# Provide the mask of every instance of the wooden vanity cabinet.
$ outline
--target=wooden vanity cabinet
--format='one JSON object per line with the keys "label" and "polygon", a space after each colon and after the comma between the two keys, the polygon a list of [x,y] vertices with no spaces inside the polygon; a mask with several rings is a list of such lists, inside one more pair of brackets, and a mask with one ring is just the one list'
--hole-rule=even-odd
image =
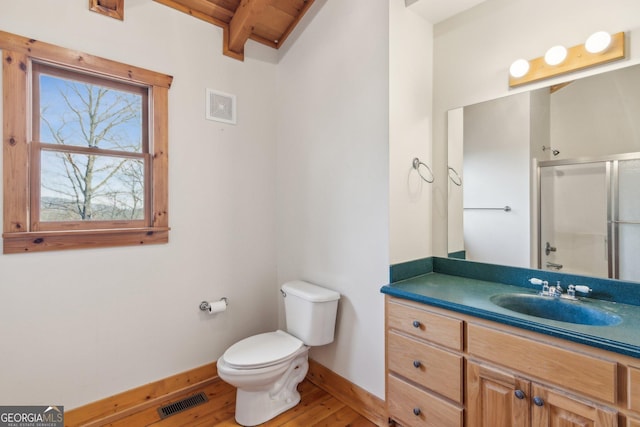
{"label": "wooden vanity cabinet", "polygon": [[640,368],[627,365],[636,359],[576,344],[419,303],[386,296],[386,319],[387,409],[390,420],[402,426],[465,427],[640,427]]}
{"label": "wooden vanity cabinet", "polygon": [[391,418],[403,426],[448,427],[463,427],[463,357],[461,353],[463,346],[463,322],[459,319],[434,313],[414,306],[388,301],[386,315],[387,331],[386,335],[387,393],[387,408]]}

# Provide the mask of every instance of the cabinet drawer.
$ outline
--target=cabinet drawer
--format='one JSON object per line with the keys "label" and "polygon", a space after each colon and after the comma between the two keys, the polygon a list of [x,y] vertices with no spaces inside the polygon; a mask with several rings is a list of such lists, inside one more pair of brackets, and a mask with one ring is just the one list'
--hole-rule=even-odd
{"label": "cabinet drawer", "polygon": [[390,301],[387,305],[387,317],[388,327],[399,330],[411,335],[445,346],[460,351],[462,350],[462,336],[463,324],[462,320],[456,319],[403,305]]}
{"label": "cabinet drawer", "polygon": [[630,366],[628,368],[628,408],[637,412],[640,412],[640,369]]}
{"label": "cabinet drawer", "polygon": [[463,357],[452,353],[400,335],[390,331],[387,336],[387,352],[388,369],[440,394],[458,403],[462,403],[462,373]]}
{"label": "cabinet drawer", "polygon": [[617,377],[617,362],[598,358],[526,338],[505,333],[492,329],[470,323],[467,327],[467,344],[469,354],[516,370],[585,395],[600,399],[610,403],[616,403]]}
{"label": "cabinet drawer", "polygon": [[392,375],[387,375],[387,382],[388,393],[387,398],[389,415],[395,420],[405,427],[421,426],[436,427],[462,427],[463,419],[463,411],[459,407],[420,389]]}

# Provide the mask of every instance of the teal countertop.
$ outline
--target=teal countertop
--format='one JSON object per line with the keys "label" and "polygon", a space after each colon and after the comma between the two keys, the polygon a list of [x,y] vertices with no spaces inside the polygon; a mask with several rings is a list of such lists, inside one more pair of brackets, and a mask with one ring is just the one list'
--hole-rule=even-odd
{"label": "teal countertop", "polygon": [[[427,261],[426,268],[416,270],[408,274],[398,274],[392,270],[392,283],[381,288],[381,293],[458,312],[604,349],[610,351],[634,357],[640,358],[640,306],[619,302],[614,299],[620,291],[620,285],[624,282],[596,279],[590,284],[588,278],[582,278],[578,281],[565,282],[560,279],[575,276],[553,275],[553,281],[549,280],[547,273],[534,270],[505,267],[506,271],[494,272],[500,266],[489,266],[492,272],[490,280],[483,280],[487,274],[480,274],[486,264],[473,263],[464,265],[445,259],[434,258]],[[537,277],[554,284],[556,280],[560,280],[566,290],[568,283],[579,284],[586,284],[594,288],[593,294],[607,295],[607,299],[589,298],[578,298],[582,304],[605,310],[622,318],[619,324],[611,326],[591,326],[558,321],[523,314],[503,308],[491,302],[490,298],[497,294],[522,293],[535,294],[538,287],[527,284],[530,277]],[[460,275],[451,274],[456,268],[460,269]],[[475,268],[477,274],[468,271],[469,267]],[[635,294],[627,299],[636,302]],[[609,291],[604,291],[600,288],[608,285]],[[640,294],[640,284],[634,284],[633,288],[638,288]],[[622,291],[630,289],[622,285]]]}

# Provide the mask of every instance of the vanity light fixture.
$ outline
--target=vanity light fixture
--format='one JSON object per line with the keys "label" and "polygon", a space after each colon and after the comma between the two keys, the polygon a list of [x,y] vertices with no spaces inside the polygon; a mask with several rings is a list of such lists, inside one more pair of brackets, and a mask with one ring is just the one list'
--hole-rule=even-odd
{"label": "vanity light fixture", "polygon": [[598,31],[590,36],[585,43],[568,48],[558,45],[549,49],[544,56],[530,60],[519,59],[512,64],[509,69],[509,86],[514,87],[590,67],[625,58],[625,33],[621,32],[611,35],[604,31]]}

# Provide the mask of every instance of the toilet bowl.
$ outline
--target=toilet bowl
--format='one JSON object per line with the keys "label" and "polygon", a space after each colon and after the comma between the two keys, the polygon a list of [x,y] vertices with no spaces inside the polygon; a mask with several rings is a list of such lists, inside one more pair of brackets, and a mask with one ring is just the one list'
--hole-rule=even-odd
{"label": "toilet bowl", "polygon": [[296,386],[305,379],[308,369],[308,354],[310,346],[324,345],[333,342],[339,293],[304,281],[287,282],[280,288],[284,299],[287,331],[279,330],[255,335],[244,339],[229,347],[217,361],[218,374],[221,379],[237,388],[235,420],[243,426],[254,426],[265,422],[298,404],[301,398]]}
{"label": "toilet bowl", "polygon": [[227,350],[217,363],[218,374],[221,379],[237,388],[236,405],[236,421],[243,426],[252,426],[260,424],[297,405],[301,398],[296,386],[304,379],[308,370],[308,347],[303,342],[281,330],[276,331],[257,335],[245,339],[235,344]]}

